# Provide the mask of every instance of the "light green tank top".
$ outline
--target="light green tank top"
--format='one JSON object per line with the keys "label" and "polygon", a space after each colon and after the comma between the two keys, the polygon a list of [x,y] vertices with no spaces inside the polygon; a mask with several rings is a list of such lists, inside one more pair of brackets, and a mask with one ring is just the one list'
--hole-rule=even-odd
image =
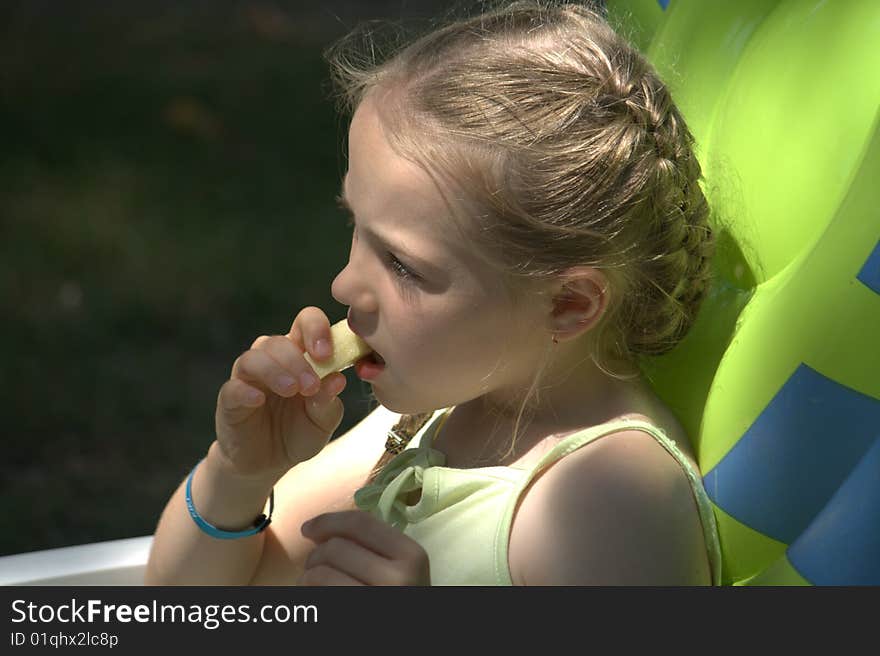
{"label": "light green tank top", "polygon": [[[720,583],[721,559],[715,517],[699,473],[661,429],[646,422],[632,419],[609,422],[588,428],[563,438],[535,465],[526,469],[504,466],[463,469],[445,467],[445,455],[431,448],[434,436],[452,408],[445,408],[437,411],[416,434],[404,450],[387,464],[372,483],[355,492],[355,502],[359,508],[370,511],[417,541],[429,555],[432,585],[513,585],[508,565],[508,547],[511,523],[518,500],[533,478],[548,466],[578,448],[604,435],[627,429],[640,429],[653,436],[683,467],[691,484],[701,518],[711,571],[713,586]],[[420,500],[414,505],[408,505],[406,501],[415,490],[421,490]]]}

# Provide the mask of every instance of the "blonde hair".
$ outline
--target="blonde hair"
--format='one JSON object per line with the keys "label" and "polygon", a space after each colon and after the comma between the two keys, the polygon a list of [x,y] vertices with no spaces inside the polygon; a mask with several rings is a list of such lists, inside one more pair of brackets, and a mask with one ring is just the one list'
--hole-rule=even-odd
{"label": "blonde hair", "polygon": [[[601,14],[582,4],[524,0],[502,4],[474,16],[455,20],[379,57],[371,26],[356,30],[326,51],[343,110],[351,114],[368,94],[381,94],[381,118],[392,147],[403,156],[422,165],[450,195],[446,196],[453,224],[499,272],[512,298],[532,284],[551,280],[572,266],[594,266],[605,272],[615,293],[595,332],[595,364],[611,376],[626,377],[610,370],[606,357],[628,362],[670,351],[689,330],[709,284],[713,236],[708,224],[708,206],[699,184],[701,169],[693,151],[693,138],[664,84],[644,57],[613,30]],[[433,413],[404,416],[396,428],[411,437]],[[525,395],[515,429],[538,384],[542,369]]]}

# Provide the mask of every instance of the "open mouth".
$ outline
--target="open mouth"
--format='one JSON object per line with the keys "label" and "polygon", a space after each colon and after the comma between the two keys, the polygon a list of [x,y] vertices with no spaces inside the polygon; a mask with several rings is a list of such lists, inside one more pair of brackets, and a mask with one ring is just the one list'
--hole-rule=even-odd
{"label": "open mouth", "polygon": [[359,362],[365,363],[369,363],[379,365],[384,365],[385,361],[383,357],[376,352],[372,350],[371,352],[361,358],[360,358]]}
{"label": "open mouth", "polygon": [[355,373],[363,380],[371,382],[379,377],[385,371],[385,360],[377,352],[373,351],[362,358],[355,363]]}

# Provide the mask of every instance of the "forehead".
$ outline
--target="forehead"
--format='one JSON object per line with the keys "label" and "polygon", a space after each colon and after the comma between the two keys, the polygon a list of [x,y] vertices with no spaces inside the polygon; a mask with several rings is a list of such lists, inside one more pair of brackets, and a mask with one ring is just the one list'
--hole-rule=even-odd
{"label": "forehead", "polygon": [[[368,99],[359,106],[353,117],[349,133],[349,169],[343,184],[345,194],[359,212],[373,211],[384,213],[401,214],[401,219],[415,215],[433,216],[437,219],[445,217],[448,212],[444,198],[431,176],[422,167],[398,154],[393,148],[386,137],[386,132],[372,101]],[[398,212],[402,207],[407,210]]]}
{"label": "forehead", "polygon": [[358,219],[386,235],[394,235],[417,247],[420,254],[427,258],[433,256],[437,264],[450,265],[461,265],[474,255],[461,228],[460,219],[453,218],[453,212],[438,180],[421,165],[403,156],[389,143],[385,125],[369,96],[358,108],[353,117],[349,133],[349,169],[343,181],[342,194]]}
{"label": "forehead", "polygon": [[468,211],[462,206],[454,219],[449,193],[441,190],[441,180],[427,171],[424,167],[398,153],[388,141],[386,128],[373,100],[368,96],[358,107],[353,117],[349,133],[349,169],[343,181],[343,194],[359,221],[363,221],[380,232],[398,237],[420,255],[448,271],[450,275],[468,286],[494,292],[501,282],[498,273],[477,250],[467,232]]}

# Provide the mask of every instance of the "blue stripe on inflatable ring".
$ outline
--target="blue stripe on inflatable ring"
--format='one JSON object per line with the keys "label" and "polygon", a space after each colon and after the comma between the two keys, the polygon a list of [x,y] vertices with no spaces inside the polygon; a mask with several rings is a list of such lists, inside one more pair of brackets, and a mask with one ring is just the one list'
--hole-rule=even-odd
{"label": "blue stripe on inflatable ring", "polygon": [[806,530],[788,549],[788,559],[795,569],[815,585],[880,585],[880,492],[880,427],[877,427],[874,443],[849,476]]}
{"label": "blue stripe on inflatable ring", "polygon": [[857,279],[877,294],[880,294],[880,240],[870,254],[858,275]]}
{"label": "blue stripe on inflatable ring", "polygon": [[860,393],[826,377],[802,363],[781,388],[761,414],[729,452],[703,479],[708,495],[718,507],[742,523],[778,541],[791,545],[813,522],[874,443],[880,424],[880,400]]}

